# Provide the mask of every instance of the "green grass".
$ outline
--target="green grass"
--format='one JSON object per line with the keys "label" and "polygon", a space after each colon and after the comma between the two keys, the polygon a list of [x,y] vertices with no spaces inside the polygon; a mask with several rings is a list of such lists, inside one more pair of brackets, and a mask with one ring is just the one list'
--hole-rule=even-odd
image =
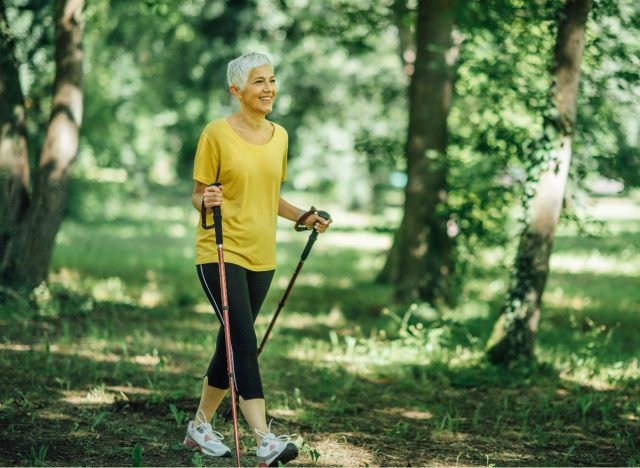
{"label": "green grass", "polygon": [[[474,274],[465,285],[461,303],[453,310],[436,311],[420,303],[405,309],[391,304],[391,289],[371,282],[382,265],[391,233],[371,228],[375,222],[326,206],[335,217],[333,231],[319,238],[260,361],[268,407],[276,431],[298,434],[302,465],[369,465],[636,466],[640,461],[640,413],[639,324],[640,289],[632,260],[640,257],[640,216],[632,210],[623,222],[618,208],[615,219],[602,218],[606,231],[598,238],[580,236],[568,229],[559,230],[538,338],[537,364],[504,369],[486,363],[482,352],[505,292],[507,272],[499,265],[509,258],[503,251],[488,256],[502,260],[473,265]],[[202,374],[211,355],[218,326],[201,291],[192,262],[193,233],[198,214],[189,208],[189,195],[166,192],[152,211],[142,200],[131,199],[126,210],[112,210],[107,218],[68,219],[59,234],[49,283],[27,298],[0,291],[0,370],[0,465],[223,466],[231,462],[198,456],[180,445],[187,420],[197,407]],[[279,268],[256,328],[260,338],[300,256],[306,237],[280,224]],[[243,464],[254,464],[252,435],[242,426]],[[231,428],[221,412],[216,418],[217,428],[231,439]],[[624,199],[599,200],[611,207],[629,206]]]}

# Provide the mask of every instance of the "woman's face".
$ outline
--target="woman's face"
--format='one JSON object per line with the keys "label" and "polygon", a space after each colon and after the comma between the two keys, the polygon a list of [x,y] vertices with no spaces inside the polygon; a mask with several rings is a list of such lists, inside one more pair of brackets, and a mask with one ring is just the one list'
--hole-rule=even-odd
{"label": "woman's face", "polygon": [[274,71],[271,65],[264,65],[251,69],[243,91],[238,90],[234,87],[236,91],[234,94],[240,101],[242,105],[257,113],[266,114],[272,112],[273,106],[277,92]]}

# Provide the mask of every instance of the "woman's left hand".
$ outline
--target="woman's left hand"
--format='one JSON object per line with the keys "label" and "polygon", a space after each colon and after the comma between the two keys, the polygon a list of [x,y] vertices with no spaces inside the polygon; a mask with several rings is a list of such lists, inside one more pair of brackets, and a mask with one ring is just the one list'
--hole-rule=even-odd
{"label": "woman's left hand", "polygon": [[325,232],[329,227],[332,222],[332,218],[325,219],[320,216],[316,214],[311,214],[304,222],[305,226],[309,229],[314,229],[320,233]]}

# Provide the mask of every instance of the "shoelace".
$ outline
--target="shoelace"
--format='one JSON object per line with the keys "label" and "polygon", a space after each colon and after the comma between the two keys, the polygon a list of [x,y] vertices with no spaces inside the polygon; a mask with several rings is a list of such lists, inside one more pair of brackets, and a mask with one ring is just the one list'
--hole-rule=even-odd
{"label": "shoelace", "polygon": [[209,422],[207,422],[203,411],[199,409],[196,415],[196,419],[198,420],[199,424],[196,429],[202,427],[206,433],[213,435],[219,441],[221,441],[225,438],[222,434],[214,430]]}
{"label": "shoelace", "polygon": [[289,435],[284,434],[279,436],[277,436],[271,432],[271,425],[273,419],[268,423],[268,433],[263,432],[256,428],[255,429],[256,433],[265,440],[270,441],[275,441],[288,442],[291,440]]}

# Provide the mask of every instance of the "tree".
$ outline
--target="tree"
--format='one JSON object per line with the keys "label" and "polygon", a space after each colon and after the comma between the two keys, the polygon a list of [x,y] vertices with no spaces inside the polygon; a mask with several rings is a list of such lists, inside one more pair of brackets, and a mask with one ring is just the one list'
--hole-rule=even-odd
{"label": "tree", "polygon": [[453,0],[421,0],[418,5],[416,29],[416,56],[409,92],[409,123],[405,151],[407,163],[407,184],[405,190],[404,215],[380,278],[390,280],[396,285],[396,297],[402,301],[419,299],[434,303],[442,301],[450,302],[450,285],[452,242],[447,233],[448,212],[447,207],[447,119],[451,101],[452,87],[451,61],[453,22]]}
{"label": "tree", "polygon": [[24,100],[19,80],[18,69],[14,53],[15,45],[6,21],[4,1],[0,1],[0,71],[0,104],[0,171],[0,220],[0,258],[2,258],[13,229],[19,223],[29,204],[29,164],[26,137]]}
{"label": "tree", "polygon": [[11,203],[10,214],[6,222],[3,216],[0,251],[0,277],[3,282],[16,286],[33,288],[46,278],[56,235],[64,216],[72,166],[77,154],[83,106],[82,75],[83,0],[56,0],[54,9],[55,21],[55,77],[50,118],[30,199],[28,183],[29,178],[28,167],[25,163],[27,143],[24,127],[24,105],[19,83],[14,47],[4,13],[4,2],[0,2],[0,16],[2,62],[0,104],[4,110],[0,115],[2,130],[0,137],[1,158],[0,163],[0,173],[4,174],[0,180],[3,200]]}
{"label": "tree", "polygon": [[528,359],[533,358],[535,338],[537,332],[543,293],[549,270],[549,263],[556,229],[563,201],[572,152],[573,129],[575,124],[580,70],[584,47],[586,23],[591,6],[591,0],[568,0],[560,10],[554,55],[553,82],[551,93],[553,105],[545,117],[545,140],[540,153],[544,156],[539,165],[540,173],[534,193],[528,204],[528,219],[521,235],[516,258],[513,278],[507,301],[495,326],[488,344],[488,356],[494,363],[506,363],[523,358]]}

